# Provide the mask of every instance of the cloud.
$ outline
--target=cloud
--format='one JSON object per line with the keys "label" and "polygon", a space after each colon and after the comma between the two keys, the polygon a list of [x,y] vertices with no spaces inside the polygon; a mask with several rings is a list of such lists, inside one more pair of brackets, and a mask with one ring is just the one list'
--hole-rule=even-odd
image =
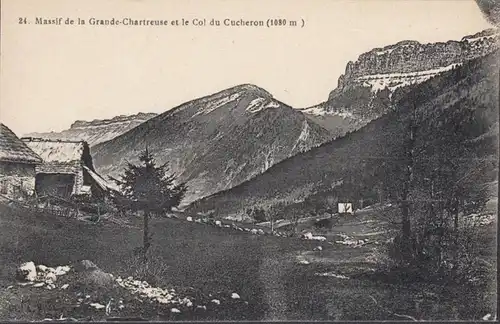
{"label": "cloud", "polygon": [[500,27],[500,1],[498,0],[476,0],[477,5],[478,5],[486,19],[491,23],[495,25]]}

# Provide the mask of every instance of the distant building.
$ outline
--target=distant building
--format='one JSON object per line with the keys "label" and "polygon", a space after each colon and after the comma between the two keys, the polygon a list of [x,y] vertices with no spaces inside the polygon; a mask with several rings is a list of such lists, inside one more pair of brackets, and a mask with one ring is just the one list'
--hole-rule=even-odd
{"label": "distant building", "polygon": [[98,200],[102,200],[106,197],[106,193],[114,188],[96,172],[94,168],[89,146],[86,141],[78,141],[32,138],[25,137],[21,139],[28,147],[40,156],[43,162],[36,167],[36,177],[35,190],[38,196],[54,196],[62,198],[68,198],[74,196],[89,196]]}
{"label": "distant building", "polygon": [[338,213],[344,213],[353,214],[353,212],[352,203],[338,203]]}
{"label": "distant building", "polygon": [[33,194],[35,187],[35,177],[36,173],[35,168],[42,163],[42,159],[20,139],[6,126],[0,123],[0,194],[12,198],[18,198]]}

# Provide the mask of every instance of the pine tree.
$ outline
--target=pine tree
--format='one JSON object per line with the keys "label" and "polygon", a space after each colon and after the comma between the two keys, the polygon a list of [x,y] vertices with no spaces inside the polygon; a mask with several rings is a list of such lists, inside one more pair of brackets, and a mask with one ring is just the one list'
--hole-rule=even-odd
{"label": "pine tree", "polygon": [[144,215],[143,242],[143,247],[142,251],[145,262],[147,258],[147,253],[151,244],[151,238],[149,230],[149,221],[151,214],[159,214],[171,211],[172,207],[178,206],[185,194],[187,188],[185,183],[175,184],[175,175],[168,175],[169,171],[167,164],[159,165],[156,164],[152,153],[146,148],[139,156],[140,165],[136,165],[128,162],[127,165],[119,179],[113,178],[121,189],[121,193],[115,197],[115,203],[119,209],[127,209],[135,211],[143,211]]}

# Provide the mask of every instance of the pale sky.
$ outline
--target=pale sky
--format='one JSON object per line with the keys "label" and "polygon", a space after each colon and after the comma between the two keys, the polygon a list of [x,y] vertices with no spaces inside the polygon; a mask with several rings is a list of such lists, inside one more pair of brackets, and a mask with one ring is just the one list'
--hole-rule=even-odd
{"label": "pale sky", "polygon": [[[141,112],[163,112],[185,102],[241,83],[253,83],[269,91],[277,99],[297,108],[312,106],[326,100],[330,91],[336,87],[338,78],[344,71],[347,62],[356,60],[359,55],[375,47],[381,47],[407,39],[428,42],[455,40],[490,27],[473,0],[268,0],[169,0],[83,0],[79,1],[51,0],[2,0],[1,5],[1,34],[0,120],[19,135],[34,131],[57,131],[68,128],[76,119],[91,120]],[[143,18],[169,20],[185,18],[190,21],[195,18],[266,20],[270,18],[284,18],[288,20],[305,20],[305,28],[212,27],[182,26],[151,27],[137,26],[75,26],[35,25],[35,17],[47,18],[68,17],[75,19]],[[19,17],[26,17],[31,24],[19,24]]]}

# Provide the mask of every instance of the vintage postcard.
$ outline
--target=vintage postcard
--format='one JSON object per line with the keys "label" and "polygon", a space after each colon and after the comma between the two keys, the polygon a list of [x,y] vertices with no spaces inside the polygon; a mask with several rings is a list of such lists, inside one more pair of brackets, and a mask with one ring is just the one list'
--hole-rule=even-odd
{"label": "vintage postcard", "polygon": [[254,1],[202,0],[80,0],[5,0],[1,2],[0,145],[0,321],[442,321],[446,320],[497,321],[497,239],[499,100],[499,42],[500,2],[492,0],[258,0]]}

